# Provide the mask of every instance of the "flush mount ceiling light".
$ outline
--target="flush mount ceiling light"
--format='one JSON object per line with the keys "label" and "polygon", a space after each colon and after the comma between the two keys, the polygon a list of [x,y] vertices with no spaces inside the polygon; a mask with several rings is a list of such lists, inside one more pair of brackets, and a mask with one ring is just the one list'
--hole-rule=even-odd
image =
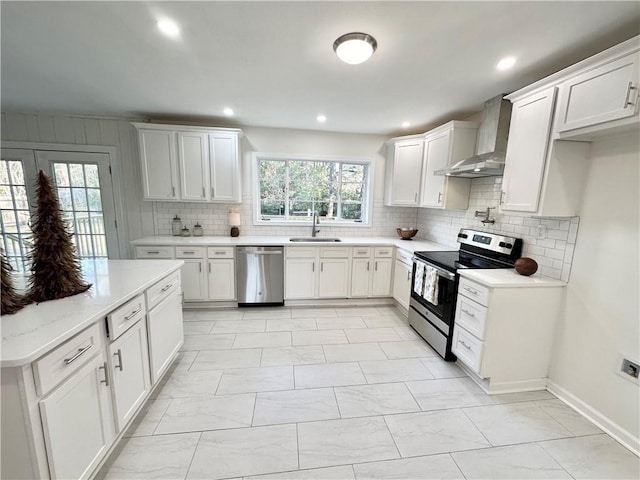
{"label": "flush mount ceiling light", "polygon": [[370,58],[377,48],[377,42],[373,37],[365,33],[357,32],[343,34],[333,43],[333,48],[339,59],[348,64],[359,64],[364,62]]}
{"label": "flush mount ceiling light", "polygon": [[411,125],[410,122],[406,121],[402,123],[402,127],[404,128],[408,128]]}
{"label": "flush mount ceiling light", "polygon": [[228,107],[224,108],[223,112],[225,116],[233,116],[234,114],[234,110],[231,108]]}
{"label": "flush mount ceiling light", "polygon": [[511,68],[515,65],[516,61],[516,57],[506,57],[502,59],[501,59],[496,66],[496,69],[503,71]]}
{"label": "flush mount ceiling light", "polygon": [[176,38],[180,35],[180,30],[177,24],[171,20],[168,19],[158,20],[157,25],[158,29],[165,35],[172,38]]}
{"label": "flush mount ceiling light", "polygon": [[325,123],[327,119],[325,115],[319,114],[316,118],[319,123]]}

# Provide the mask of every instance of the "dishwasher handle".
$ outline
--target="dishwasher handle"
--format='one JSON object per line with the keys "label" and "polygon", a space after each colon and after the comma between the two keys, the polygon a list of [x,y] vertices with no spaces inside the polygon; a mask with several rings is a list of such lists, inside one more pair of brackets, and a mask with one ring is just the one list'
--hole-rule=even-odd
{"label": "dishwasher handle", "polygon": [[283,247],[237,247],[237,253],[240,254],[265,255],[283,255]]}

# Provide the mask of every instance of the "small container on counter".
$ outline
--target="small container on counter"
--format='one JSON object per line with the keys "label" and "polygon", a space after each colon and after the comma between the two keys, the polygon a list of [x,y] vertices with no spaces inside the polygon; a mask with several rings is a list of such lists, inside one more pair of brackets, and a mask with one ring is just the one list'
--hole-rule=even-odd
{"label": "small container on counter", "polygon": [[204,232],[202,226],[201,226],[198,221],[194,226],[193,229],[192,234],[193,232],[193,236],[203,236]]}
{"label": "small container on counter", "polygon": [[172,233],[173,236],[181,236],[182,234],[182,227],[183,227],[181,219],[176,215],[172,221],[171,225]]}
{"label": "small container on counter", "polygon": [[181,236],[183,237],[187,237],[191,236],[191,233],[189,229],[185,226],[181,231]]}

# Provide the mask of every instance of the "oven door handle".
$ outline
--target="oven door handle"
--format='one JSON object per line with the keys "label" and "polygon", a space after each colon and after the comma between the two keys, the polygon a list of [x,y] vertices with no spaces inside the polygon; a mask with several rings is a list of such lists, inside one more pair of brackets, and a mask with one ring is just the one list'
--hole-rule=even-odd
{"label": "oven door handle", "polygon": [[435,269],[439,274],[440,275],[452,281],[455,280],[455,274],[434,265],[426,262],[416,257],[413,257],[412,259],[414,263],[421,263],[426,266],[428,266]]}

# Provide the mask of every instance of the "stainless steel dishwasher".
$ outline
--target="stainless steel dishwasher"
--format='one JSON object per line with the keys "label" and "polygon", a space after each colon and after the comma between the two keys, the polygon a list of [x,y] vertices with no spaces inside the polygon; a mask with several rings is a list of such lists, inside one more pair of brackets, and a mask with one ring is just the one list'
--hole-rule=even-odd
{"label": "stainless steel dishwasher", "polygon": [[278,246],[273,247],[247,246],[239,246],[236,251],[236,264],[237,298],[239,306],[260,306],[264,305],[279,306],[284,305],[284,262],[283,255],[284,247]]}

